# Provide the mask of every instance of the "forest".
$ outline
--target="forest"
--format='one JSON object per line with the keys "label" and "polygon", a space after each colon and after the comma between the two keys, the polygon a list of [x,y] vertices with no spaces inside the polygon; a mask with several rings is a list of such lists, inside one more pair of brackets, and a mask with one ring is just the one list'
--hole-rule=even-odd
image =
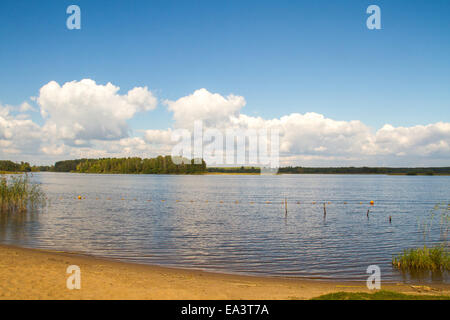
{"label": "forest", "polygon": [[[80,159],[57,161],[53,166],[32,166],[27,162],[22,162],[18,163],[8,160],[0,160],[0,172],[37,172],[41,171],[62,172],[95,173],[149,174],[192,174],[215,173],[225,173],[236,174],[243,173],[256,174],[260,173],[260,167],[208,167],[204,160],[197,164],[193,159],[178,158],[175,164],[173,160],[172,156],[158,156],[154,158],[144,158],[134,157],[122,158]],[[398,168],[390,167],[310,167],[290,166],[278,168],[278,174],[376,174],[399,175],[450,175],[450,167],[417,167],[413,168],[409,167]]]}
{"label": "forest", "polygon": [[197,174],[206,172],[206,164],[202,159],[200,164],[196,164],[194,160],[183,159],[180,164],[174,163],[171,156],[159,156],[155,158],[143,159],[138,157],[128,158],[115,158],[93,159],[84,159],[78,162],[75,169],[71,171],[82,173],[106,173],[139,174]]}

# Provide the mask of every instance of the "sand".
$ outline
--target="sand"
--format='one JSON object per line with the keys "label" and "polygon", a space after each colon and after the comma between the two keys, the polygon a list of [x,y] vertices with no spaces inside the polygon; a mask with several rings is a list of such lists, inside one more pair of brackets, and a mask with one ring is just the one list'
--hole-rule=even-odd
{"label": "sand", "polygon": [[[361,291],[368,292],[364,282],[350,283],[299,279],[288,279],[232,275],[144,265],[114,261],[75,254],[22,248],[0,245],[0,299],[228,299],[307,299],[324,294],[339,291]],[[437,285],[432,287],[416,286],[392,283],[382,285],[382,289],[405,293],[450,294],[449,285]],[[69,265],[78,265],[81,271],[81,289],[67,290],[66,282],[69,275],[66,271]]]}

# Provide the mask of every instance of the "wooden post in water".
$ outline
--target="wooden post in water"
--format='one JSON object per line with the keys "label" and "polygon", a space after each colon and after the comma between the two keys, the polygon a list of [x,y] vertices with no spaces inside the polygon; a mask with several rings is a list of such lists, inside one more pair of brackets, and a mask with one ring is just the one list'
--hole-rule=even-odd
{"label": "wooden post in water", "polygon": [[287,211],[288,213],[287,208],[287,199],[285,196],[285,217],[287,217]]}
{"label": "wooden post in water", "polygon": [[369,208],[367,211],[367,218],[369,218],[369,214],[370,210]]}
{"label": "wooden post in water", "polygon": [[325,201],[323,205],[324,213],[324,219],[326,216],[326,205]]}

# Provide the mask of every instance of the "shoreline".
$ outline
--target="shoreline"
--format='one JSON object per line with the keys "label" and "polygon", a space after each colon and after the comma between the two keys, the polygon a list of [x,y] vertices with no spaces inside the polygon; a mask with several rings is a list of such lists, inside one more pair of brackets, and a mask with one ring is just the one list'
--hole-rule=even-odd
{"label": "shoreline", "polygon": [[[84,174],[91,175],[95,174],[104,175],[142,175],[149,176],[160,175],[183,176],[196,176],[219,175],[247,175],[256,176],[265,175],[265,174],[249,172],[207,172],[186,174],[186,173],[179,174],[173,173],[159,173],[155,174],[145,173],[105,173],[101,172],[97,173],[93,172],[76,172],[42,171],[20,172],[14,172],[0,171],[0,175],[17,174],[49,173],[63,173]],[[292,176],[299,175],[346,175],[355,176],[359,175],[368,176],[398,176],[421,177],[425,176],[430,177],[436,176],[439,177],[445,177],[450,176],[450,174],[446,173],[442,174],[429,174],[419,173],[415,174],[399,173],[324,173],[326,172],[318,173],[293,173],[283,172],[281,173],[271,174],[271,176],[292,175]]]}
{"label": "shoreline", "polygon": [[[369,292],[364,281],[336,281],[286,277],[255,276],[239,275],[132,263],[80,254],[38,249],[32,249],[0,244],[0,299],[129,299],[192,300],[225,300],[248,299],[252,300],[307,299],[334,292]],[[382,283],[382,289],[407,294],[450,295],[450,286],[446,284],[437,284],[417,285],[402,283]],[[81,271],[81,290],[67,290],[66,282],[69,275],[65,271],[69,265],[78,265]]]}

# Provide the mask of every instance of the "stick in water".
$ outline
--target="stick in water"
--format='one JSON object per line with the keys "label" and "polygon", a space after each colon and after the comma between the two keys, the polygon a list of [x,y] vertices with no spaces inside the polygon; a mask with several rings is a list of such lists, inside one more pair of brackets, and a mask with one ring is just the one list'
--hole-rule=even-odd
{"label": "stick in water", "polygon": [[285,217],[287,217],[287,198],[285,198]]}

